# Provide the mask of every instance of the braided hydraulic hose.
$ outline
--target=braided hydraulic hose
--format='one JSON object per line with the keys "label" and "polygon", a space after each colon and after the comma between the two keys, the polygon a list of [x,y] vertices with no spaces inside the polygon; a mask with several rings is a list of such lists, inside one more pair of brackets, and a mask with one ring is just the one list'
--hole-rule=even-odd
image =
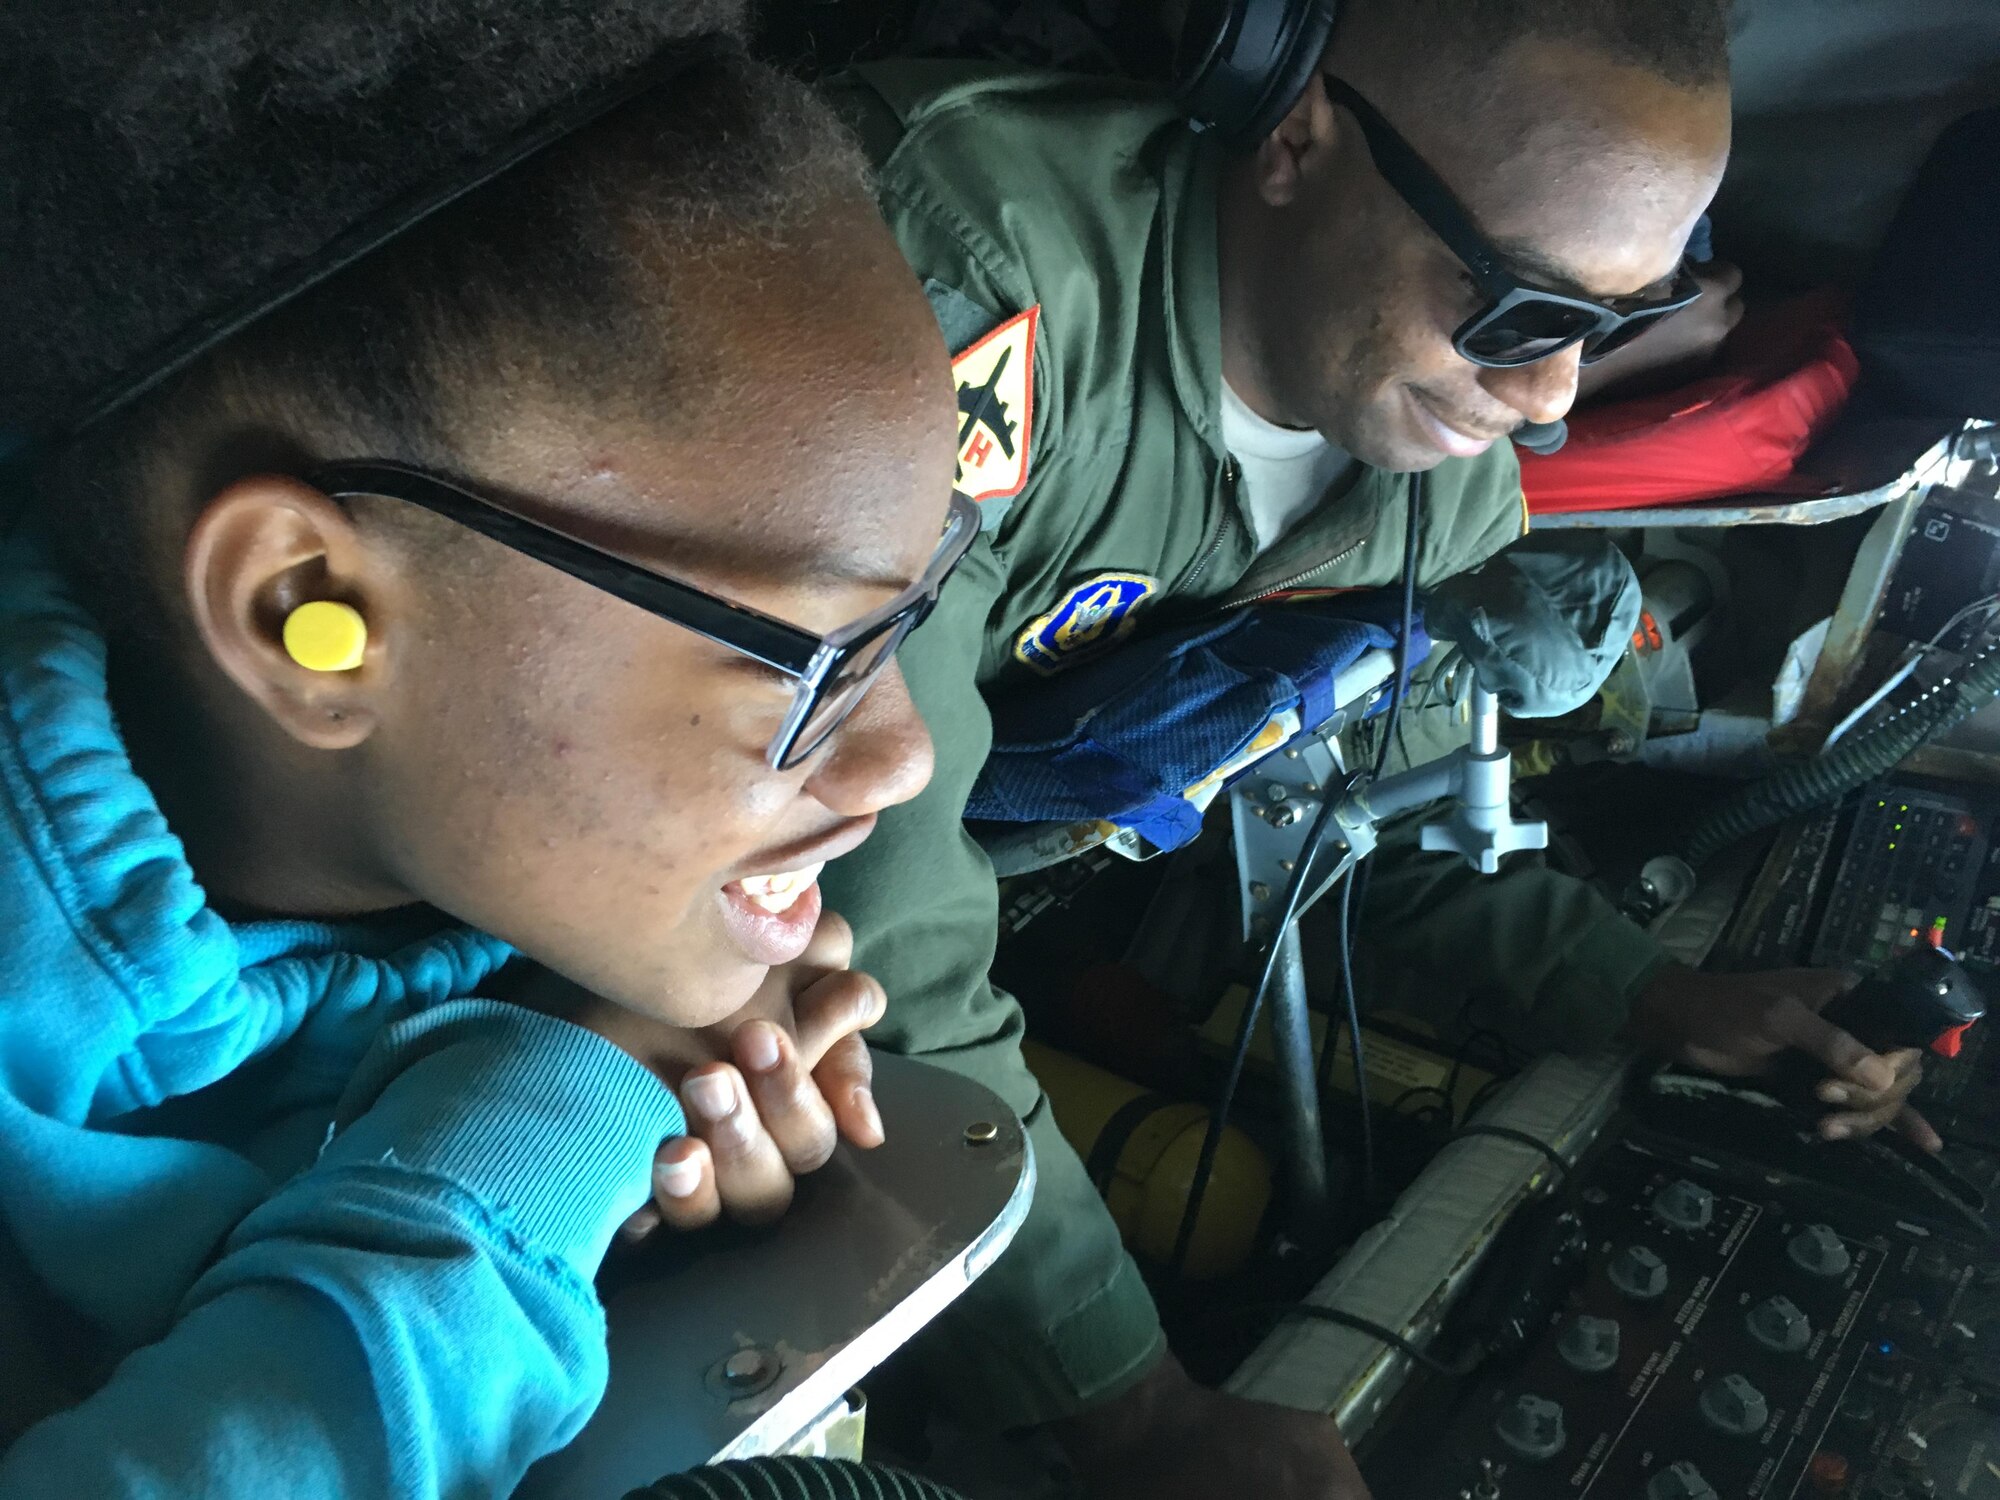
{"label": "braided hydraulic hose", "polygon": [[1953,676],[1946,678],[1881,723],[1820,756],[1771,775],[1731,795],[1701,819],[1684,844],[1684,858],[1695,867],[1738,840],[1795,815],[1832,802],[1855,787],[1892,768],[1923,743],[1953,728],[2000,693],[2000,642],[1971,657]]}
{"label": "braided hydraulic hose", "polygon": [[782,1456],[735,1460],[663,1478],[648,1487],[630,1492],[624,1500],[961,1500],[956,1491],[883,1464]]}

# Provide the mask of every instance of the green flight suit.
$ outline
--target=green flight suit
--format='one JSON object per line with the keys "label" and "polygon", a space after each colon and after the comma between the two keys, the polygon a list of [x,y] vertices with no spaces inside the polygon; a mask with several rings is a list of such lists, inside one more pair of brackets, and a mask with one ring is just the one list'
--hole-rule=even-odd
{"label": "green flight suit", "polygon": [[[1033,308],[1032,397],[1005,408],[965,388],[961,457],[1024,438],[1028,468],[1020,494],[983,501],[986,528],[930,620],[902,649],[903,669],[936,741],[937,773],[916,801],[885,814],[871,842],[826,872],[827,901],[854,925],[857,965],[885,983],[890,1010],[871,1040],[981,1079],[1028,1119],[1042,1174],[1034,1207],[1013,1248],[926,1337],[931,1368],[962,1409],[1001,1427],[1051,1420],[1114,1393],[1142,1373],[1162,1347],[1157,1312],[1077,1156],[1062,1140],[1020,1052],[1020,1009],[986,978],[998,927],[995,876],[960,817],[992,738],[984,694],[1027,690],[1080,643],[1101,648],[1123,628],[1182,617],[1282,589],[1389,585],[1400,576],[1409,477],[1362,468],[1261,558],[1221,438],[1216,213],[1222,159],[1150,92],[1112,82],[916,62],[865,67],[832,90],[877,163],[880,203],[957,353]],[[1522,858],[1491,879],[1392,834],[1378,860],[1364,923],[1410,969],[1484,997],[1474,1019],[1529,1043],[1591,1045],[1620,1027],[1628,998],[1665,962],[1658,947],[1585,886]],[[1419,577],[1426,586],[1480,563],[1525,530],[1517,466],[1506,443],[1476,460],[1445,462],[1429,475]],[[1391,766],[1429,759],[1465,741],[1454,707],[1437,702],[1406,713]],[[1367,725],[1349,755],[1373,756]],[[1064,637],[1086,604],[1096,614]]]}

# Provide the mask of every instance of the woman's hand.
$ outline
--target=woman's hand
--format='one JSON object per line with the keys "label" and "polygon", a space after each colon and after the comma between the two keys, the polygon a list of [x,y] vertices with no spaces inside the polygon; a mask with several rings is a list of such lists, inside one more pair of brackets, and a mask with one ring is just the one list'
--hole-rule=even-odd
{"label": "woman's hand", "polygon": [[882,1018],[887,998],[873,978],[846,969],[852,953],[852,931],[839,915],[826,913],[802,958],[773,971],[742,1010],[714,1026],[692,1031],[669,1026],[589,994],[542,970],[521,1000],[595,1032],[639,1059],[676,1090],[688,1119],[689,1135],[662,1144],[654,1162],[654,1203],[636,1212],[620,1232],[627,1241],[642,1239],[663,1223],[680,1230],[703,1227],[724,1216],[746,1224],[769,1223],[790,1205],[796,1176],[824,1165],[841,1137],[866,1150],[882,1143],[884,1131],[872,1095],[872,1062],[860,1033]]}
{"label": "woman's hand", "polygon": [[852,934],[843,918],[824,915],[808,952],[793,964],[773,972],[742,1012],[694,1036],[708,1044],[715,1059],[684,1069],[677,1088],[688,1116],[690,1135],[663,1145],[655,1163],[655,1203],[634,1215],[623,1231],[628,1239],[641,1239],[661,1223],[679,1229],[704,1227],[723,1215],[744,1223],[767,1223],[782,1215],[791,1202],[795,1176],[823,1167],[841,1136],[865,1150],[881,1144],[884,1132],[872,1095],[872,1061],[859,1033],[882,1018],[887,999],[873,978],[845,969],[852,952]]}

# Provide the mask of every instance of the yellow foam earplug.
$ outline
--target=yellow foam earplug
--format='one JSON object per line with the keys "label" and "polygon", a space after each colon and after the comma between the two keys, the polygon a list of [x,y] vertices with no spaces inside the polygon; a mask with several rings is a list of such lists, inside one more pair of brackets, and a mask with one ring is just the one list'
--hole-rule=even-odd
{"label": "yellow foam earplug", "polygon": [[367,624],[359,612],[343,602],[314,599],[291,610],[283,625],[283,640],[288,655],[303,668],[319,672],[338,672],[352,670],[362,664],[367,640]]}

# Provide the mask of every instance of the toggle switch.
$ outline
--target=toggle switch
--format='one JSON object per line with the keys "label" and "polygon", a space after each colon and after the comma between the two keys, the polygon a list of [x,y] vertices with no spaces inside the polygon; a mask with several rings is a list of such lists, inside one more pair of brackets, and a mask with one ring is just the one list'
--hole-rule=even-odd
{"label": "toggle switch", "polygon": [[1914,1339],[1924,1331],[1927,1321],[1923,1305],[1913,1298],[1904,1297],[1891,1300],[1880,1309],[1879,1317],[1884,1330],[1897,1339]]}

